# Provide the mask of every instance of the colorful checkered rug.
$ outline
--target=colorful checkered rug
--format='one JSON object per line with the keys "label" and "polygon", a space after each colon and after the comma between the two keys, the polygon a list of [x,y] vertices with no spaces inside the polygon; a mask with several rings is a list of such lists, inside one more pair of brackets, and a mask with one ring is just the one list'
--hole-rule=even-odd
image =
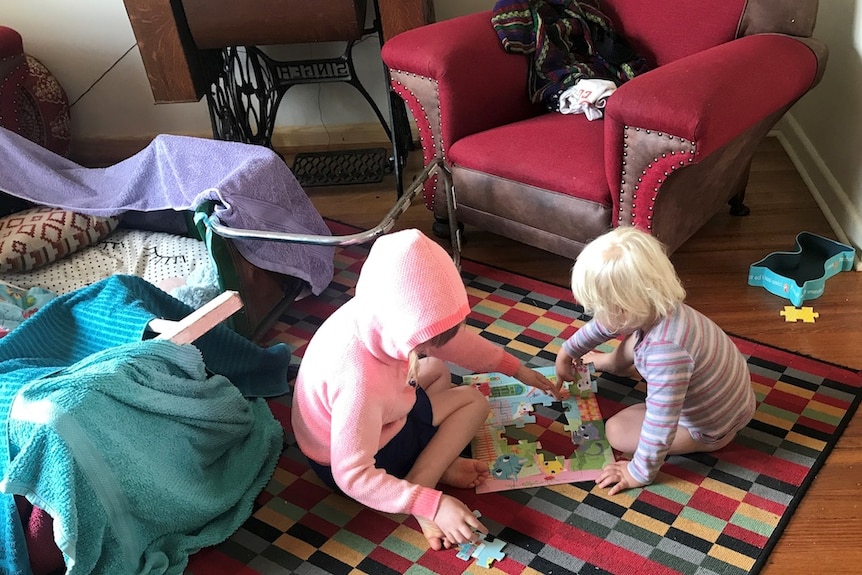
{"label": "colorful checkered rug", "polygon": [[[286,430],[284,453],[270,484],[258,498],[252,517],[226,543],[193,556],[187,572],[195,575],[218,574],[257,575],[298,574],[443,574],[696,573],[744,574],[758,572],[809,484],[860,402],[861,374],[741,339],[734,339],[748,359],[759,404],[755,419],[730,446],[716,453],[669,457],[654,485],[612,496],[589,482],[476,495],[472,490],[448,490],[478,512],[493,536],[503,541],[505,557],[487,569],[456,557],[456,550],[430,551],[413,517],[380,514],[332,492],[318,481],[295,444],[289,427],[290,396],[271,400],[269,405]],[[534,366],[552,365],[558,346],[584,319],[568,290],[464,260],[463,272],[473,309],[468,325]],[[336,277],[324,294],[295,304],[272,332],[273,340],[289,343],[298,359],[319,323],[350,297],[367,248],[357,246],[338,250]],[[599,380],[599,402],[605,417],[644,397],[643,383],[603,375]]]}

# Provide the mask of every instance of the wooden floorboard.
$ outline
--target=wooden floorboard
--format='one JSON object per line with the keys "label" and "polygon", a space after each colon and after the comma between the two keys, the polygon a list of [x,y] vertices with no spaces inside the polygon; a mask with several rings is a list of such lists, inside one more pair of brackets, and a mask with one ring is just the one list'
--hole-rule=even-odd
{"label": "wooden floorboard", "polygon": [[[778,140],[768,137],[759,147],[752,166],[746,201],[752,212],[748,217],[734,217],[725,212],[718,214],[671,257],[688,293],[687,302],[713,319],[729,333],[858,370],[862,367],[862,273],[842,272],[827,281],[824,295],[804,303],[820,314],[815,323],[787,323],[779,313],[789,302],[747,284],[749,266],[774,251],[794,251],[796,235],[804,230],[838,240]],[[862,494],[862,415],[856,414],[798,508],[762,572],[767,575],[798,573],[856,573],[862,570],[862,520],[859,513]],[[468,226],[463,257],[564,286],[568,284],[571,261]],[[364,228],[374,227],[396,200],[394,178],[390,175],[380,184],[311,188],[307,191],[318,210],[326,217]],[[431,213],[421,205],[410,208],[398,221],[395,229],[415,227],[431,236]],[[414,152],[405,175],[408,182],[418,171],[419,152]]]}

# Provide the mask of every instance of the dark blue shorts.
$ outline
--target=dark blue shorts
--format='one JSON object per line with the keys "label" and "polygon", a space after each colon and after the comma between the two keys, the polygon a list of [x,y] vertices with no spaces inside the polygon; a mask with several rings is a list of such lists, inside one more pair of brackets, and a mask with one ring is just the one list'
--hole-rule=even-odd
{"label": "dark blue shorts", "polygon": [[[409,472],[416,460],[436,433],[437,427],[433,425],[433,413],[430,401],[424,389],[417,386],[416,391],[416,401],[412,409],[408,414],[404,427],[385,445],[378,452],[375,457],[375,467],[386,470],[389,474],[403,479]],[[339,490],[333,478],[331,466],[326,466],[309,459],[310,466],[326,484],[335,490]]]}

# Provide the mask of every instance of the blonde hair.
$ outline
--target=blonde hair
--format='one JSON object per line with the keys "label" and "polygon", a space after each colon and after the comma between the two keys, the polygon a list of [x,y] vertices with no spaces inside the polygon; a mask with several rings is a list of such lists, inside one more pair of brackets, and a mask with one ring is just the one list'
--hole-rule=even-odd
{"label": "blonde hair", "polygon": [[574,263],[571,282],[572,291],[576,300],[607,329],[614,331],[646,327],[661,317],[665,316],[685,298],[685,291],[667,254],[665,246],[654,237],[634,227],[622,226],[602,235],[587,244]]}
{"label": "blonde hair", "polygon": [[[421,345],[429,347],[440,347],[444,345],[454,338],[465,323],[466,322],[462,321],[454,326],[428,340]],[[412,381],[414,382],[418,380],[419,372],[419,353],[415,348],[408,354],[408,382]]]}

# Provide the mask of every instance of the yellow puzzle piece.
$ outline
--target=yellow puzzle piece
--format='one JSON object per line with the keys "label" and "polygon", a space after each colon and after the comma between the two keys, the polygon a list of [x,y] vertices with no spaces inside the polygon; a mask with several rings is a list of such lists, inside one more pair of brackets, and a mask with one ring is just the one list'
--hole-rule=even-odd
{"label": "yellow puzzle piece", "polygon": [[786,322],[795,322],[800,320],[806,323],[815,323],[815,318],[819,317],[819,312],[814,312],[812,307],[804,307],[798,308],[791,306],[785,306],[783,310],[779,313],[784,316]]}

